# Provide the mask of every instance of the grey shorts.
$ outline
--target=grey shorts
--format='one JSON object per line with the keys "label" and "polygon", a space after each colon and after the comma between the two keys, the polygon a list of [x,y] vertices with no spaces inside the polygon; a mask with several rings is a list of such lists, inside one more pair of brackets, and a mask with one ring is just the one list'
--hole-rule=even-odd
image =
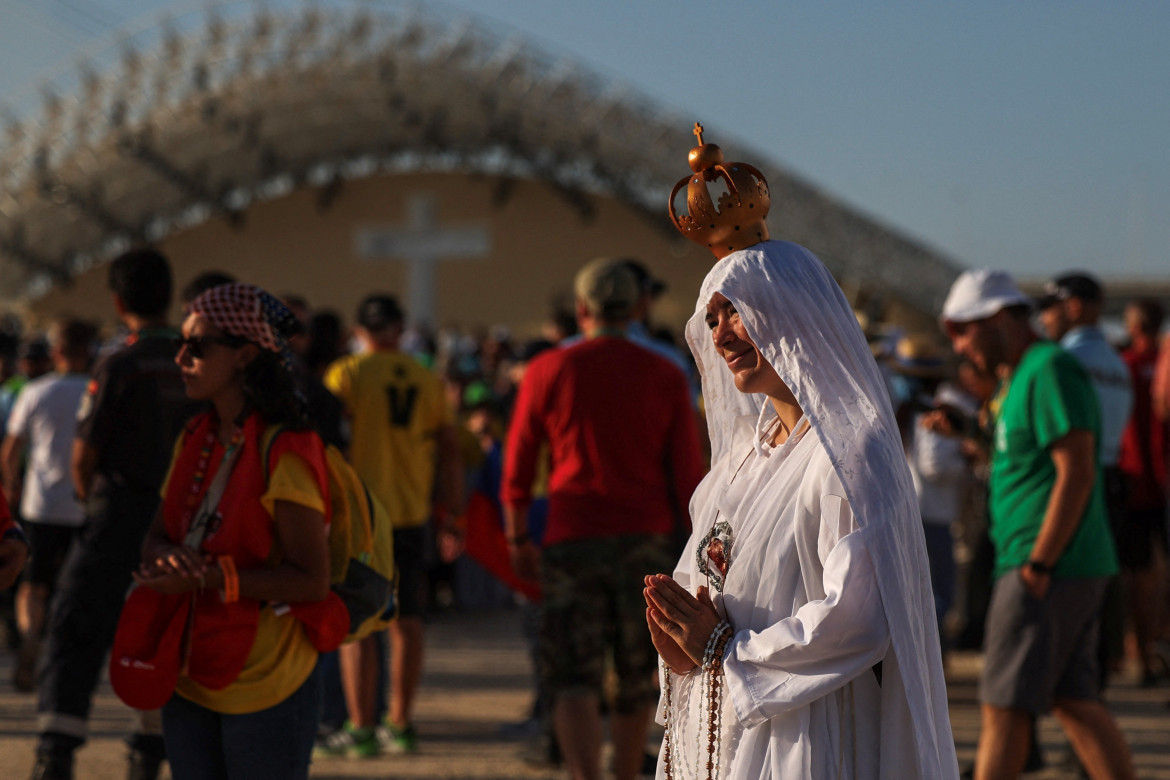
{"label": "grey shorts", "polygon": [[1075,579],[1054,578],[1045,599],[1037,599],[1024,586],[1016,568],[998,578],[994,586],[986,623],[983,672],[980,684],[980,698],[983,703],[997,707],[1023,710],[1037,715],[1047,713],[1056,699],[1099,700],[1098,647],[1099,619],[1107,578]]}

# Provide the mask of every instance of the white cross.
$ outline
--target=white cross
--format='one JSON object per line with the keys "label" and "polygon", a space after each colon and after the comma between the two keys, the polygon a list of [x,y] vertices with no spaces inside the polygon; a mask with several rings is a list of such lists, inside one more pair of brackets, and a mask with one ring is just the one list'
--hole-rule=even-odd
{"label": "white cross", "polygon": [[407,290],[406,311],[412,322],[434,325],[436,291],[435,274],[438,263],[442,261],[485,257],[491,249],[491,233],[486,227],[439,227],[437,220],[437,198],[432,195],[413,195],[408,201],[408,220],[405,227],[374,227],[357,230],[356,248],[360,257],[371,259],[389,259],[404,260],[407,264]]}

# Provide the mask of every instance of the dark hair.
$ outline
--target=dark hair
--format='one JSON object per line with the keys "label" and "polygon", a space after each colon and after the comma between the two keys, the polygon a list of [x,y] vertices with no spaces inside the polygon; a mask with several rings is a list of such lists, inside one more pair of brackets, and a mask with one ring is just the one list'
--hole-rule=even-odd
{"label": "dark hair", "polygon": [[90,323],[75,319],[66,319],[57,323],[54,335],[54,341],[61,354],[70,359],[76,359],[92,356],[94,344],[98,333],[97,328]]}
{"label": "dark hair", "polygon": [[0,331],[0,359],[15,360],[18,354],[20,340],[16,334],[5,331]]}
{"label": "dark hair", "polygon": [[1150,336],[1157,336],[1161,328],[1164,317],[1163,309],[1158,301],[1148,298],[1140,298],[1128,304],[1138,313],[1142,332]]}
{"label": "dark hair", "polygon": [[405,315],[396,298],[390,295],[380,293],[367,296],[359,305],[355,320],[359,326],[372,332],[376,332],[402,326],[405,321]]}
{"label": "dark hair", "polygon": [[18,354],[20,360],[31,361],[41,362],[50,360],[50,353],[49,344],[43,336],[39,335],[34,335],[29,337],[21,343]]}
{"label": "dark hair", "polygon": [[556,346],[546,339],[541,338],[527,342],[524,346],[520,353],[520,360],[526,363],[530,361],[538,355],[543,352]]}
{"label": "dark hair", "polygon": [[557,306],[551,313],[550,318],[555,328],[566,338],[576,335],[579,329],[575,313],[573,310]]}
{"label": "dark hair", "polygon": [[1011,316],[1018,320],[1029,321],[1033,313],[1032,307],[1026,303],[1019,303],[1006,306],[1001,310],[1006,312]]}
{"label": "dark hair", "polygon": [[296,293],[288,293],[277,297],[296,315],[298,309],[302,312],[308,312],[310,307],[306,298]]}
{"label": "dark hair", "polygon": [[160,252],[150,248],[137,248],[124,253],[113,260],[110,266],[108,280],[110,289],[121,299],[122,303],[130,313],[144,317],[158,317],[164,315],[171,302],[172,288],[172,277],[169,262]]}
{"label": "dark hair", "polygon": [[309,342],[304,355],[305,366],[312,374],[322,370],[342,355],[341,342],[343,335],[343,326],[340,316],[333,311],[323,310],[312,315],[308,324],[307,333]]}
{"label": "dark hair", "polygon": [[202,293],[210,289],[237,281],[235,277],[224,272],[212,270],[199,274],[184,287],[181,292],[181,299],[184,304],[189,304]]}
{"label": "dark hair", "polygon": [[257,411],[268,425],[282,425],[295,429],[309,428],[304,399],[297,389],[293,375],[283,366],[280,355],[261,348],[259,354],[245,369],[243,381],[245,400],[244,416]]}

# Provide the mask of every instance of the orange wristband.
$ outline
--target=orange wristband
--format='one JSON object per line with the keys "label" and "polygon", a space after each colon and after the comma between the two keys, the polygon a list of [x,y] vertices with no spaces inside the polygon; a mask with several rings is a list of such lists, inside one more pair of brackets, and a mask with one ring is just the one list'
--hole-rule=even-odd
{"label": "orange wristband", "polygon": [[223,584],[222,599],[224,603],[232,603],[239,600],[239,579],[237,570],[235,566],[234,561],[230,555],[224,555],[218,557],[217,561],[223,574]]}

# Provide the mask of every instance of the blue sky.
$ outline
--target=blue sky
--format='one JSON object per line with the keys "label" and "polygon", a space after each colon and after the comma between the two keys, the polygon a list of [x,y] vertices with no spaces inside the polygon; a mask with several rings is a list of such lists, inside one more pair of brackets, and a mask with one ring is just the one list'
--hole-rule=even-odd
{"label": "blue sky", "polygon": [[[533,0],[446,0],[442,5],[517,33],[553,54],[578,61],[710,126],[733,134],[716,140],[735,159],[737,145],[760,150],[834,196],[967,266],[1005,267],[1023,276],[1047,276],[1075,266],[1110,275],[1170,276],[1170,135],[1170,1],[1094,3],[1078,0],[981,0],[977,3],[750,0],[723,4],[685,0],[594,0],[588,3]],[[117,0],[0,0],[0,99],[21,93],[47,72],[73,62],[78,49],[113,41],[117,25],[155,15],[168,4]],[[685,150],[680,150],[680,174],[685,172]]]}

